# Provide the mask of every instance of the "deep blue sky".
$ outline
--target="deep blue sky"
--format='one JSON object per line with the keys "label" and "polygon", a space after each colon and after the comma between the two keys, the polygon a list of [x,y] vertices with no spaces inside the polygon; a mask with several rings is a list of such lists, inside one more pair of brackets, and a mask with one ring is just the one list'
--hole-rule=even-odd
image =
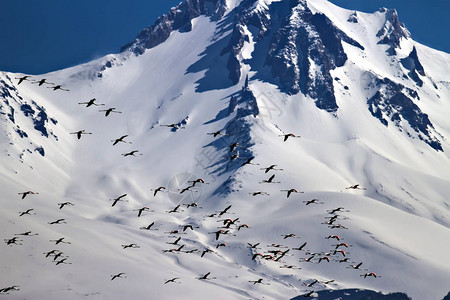
{"label": "deep blue sky", "polygon": [[[97,58],[110,53],[117,53],[121,47],[134,39],[140,30],[154,23],[155,19],[180,2],[180,0],[0,0],[0,70],[36,74],[47,72],[71,66]],[[396,8],[399,13],[400,20],[405,23],[415,40],[432,47],[450,53],[450,41],[449,37],[450,23],[450,0],[329,0],[339,6],[371,13],[381,7]]]}

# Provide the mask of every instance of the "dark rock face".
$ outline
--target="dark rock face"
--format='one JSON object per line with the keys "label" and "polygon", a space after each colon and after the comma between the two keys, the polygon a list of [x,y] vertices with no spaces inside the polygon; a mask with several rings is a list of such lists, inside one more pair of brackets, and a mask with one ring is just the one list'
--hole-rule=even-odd
{"label": "dark rock face", "polygon": [[381,12],[385,12],[385,22],[382,28],[378,31],[377,36],[380,40],[377,44],[384,44],[389,45],[387,52],[390,55],[395,55],[396,51],[395,49],[400,47],[400,42],[402,38],[409,38],[410,34],[406,28],[405,28],[404,24],[399,21],[397,11],[394,9],[385,10],[387,9],[380,9]]}
{"label": "dark rock face", "polygon": [[373,97],[368,100],[369,110],[374,117],[378,118],[383,125],[388,126],[389,122],[388,119],[396,125],[401,131],[406,131],[407,135],[411,135],[402,124],[403,121],[408,122],[410,127],[417,133],[419,138],[425,142],[434,149],[438,151],[443,151],[440,141],[434,136],[434,128],[427,114],[423,113],[418,106],[414,103],[412,99],[407,96],[405,92],[411,97],[417,96],[417,93],[409,89],[386,78],[384,79],[377,79],[378,90]]}
{"label": "dark rock face", "polygon": [[154,47],[164,42],[169,37],[171,32],[175,30],[178,30],[186,32],[191,30],[191,20],[199,16],[204,15],[209,16],[213,18],[220,19],[226,11],[226,4],[225,0],[185,0],[176,7],[171,9],[169,13],[158,18],[154,25],[146,28],[139,33],[136,40],[122,47],[121,52],[128,50],[138,55],[142,54],[146,50]]}
{"label": "dark rock face", "polygon": [[363,47],[340,30],[323,14],[313,14],[304,0],[291,1],[292,9],[279,30],[274,34],[266,62],[271,68],[273,76],[279,77],[281,90],[294,95],[300,91],[314,99],[317,107],[331,112],[335,112],[338,108],[334,94],[333,81],[330,71],[337,67],[343,66],[347,58],[342,46],[342,40],[363,50]]}
{"label": "dark rock face", "polygon": [[358,23],[358,17],[356,11],[355,12],[351,14],[347,20],[347,22],[354,23]]}
{"label": "dark rock face", "polygon": [[28,133],[21,129],[16,119],[16,111],[13,107],[18,107],[17,112],[20,108],[25,117],[29,118],[33,121],[34,129],[40,132],[44,136],[48,138],[51,134],[56,140],[58,139],[47,126],[49,121],[56,125],[57,121],[53,118],[49,118],[44,107],[37,105],[33,100],[30,104],[25,102],[25,101],[18,93],[13,85],[4,80],[0,80],[0,97],[1,101],[0,108],[0,114],[7,115],[9,121],[14,124],[16,133],[22,138],[28,138]]}
{"label": "dark rock face", "polygon": [[[224,148],[226,148],[226,155],[217,163],[217,167],[214,173],[222,174],[230,171],[234,171],[240,168],[245,160],[254,156],[250,148],[254,143],[250,134],[251,130],[251,125],[247,117],[255,117],[259,114],[259,110],[256,99],[250,88],[246,85],[242,89],[240,93],[231,97],[229,105],[227,109],[227,114],[236,113],[235,117],[230,120],[225,127],[225,136],[206,146],[213,146],[219,151]],[[233,175],[221,186],[213,193],[216,195],[220,195],[224,196],[230,193],[235,182]],[[228,147],[234,143],[238,143],[238,147],[231,152]],[[232,156],[238,154],[241,159],[232,159]]]}
{"label": "dark rock face", "polygon": [[419,73],[421,76],[425,76],[425,72],[423,67],[419,60],[415,46],[411,52],[408,57],[401,59],[402,66],[403,65],[409,72],[408,74],[411,79],[415,81],[420,88],[423,84],[423,80],[419,77]]}
{"label": "dark rock face", "polygon": [[[381,293],[369,290],[351,289],[345,289],[341,290],[327,290],[317,291],[318,299],[323,300],[333,300],[337,299],[348,300],[412,300],[406,294],[402,293],[391,293],[385,295]],[[302,296],[297,297],[291,299],[296,300],[304,299],[306,298]]]}

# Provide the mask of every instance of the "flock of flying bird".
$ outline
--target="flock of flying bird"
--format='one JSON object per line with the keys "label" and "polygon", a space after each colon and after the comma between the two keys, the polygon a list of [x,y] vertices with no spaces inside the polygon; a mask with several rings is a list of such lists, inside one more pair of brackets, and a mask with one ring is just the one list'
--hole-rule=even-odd
{"label": "flock of flying bird", "polygon": [[[297,262],[304,263],[328,263],[332,262],[347,264],[347,268],[358,270],[367,270],[361,268],[362,262],[357,263],[350,261],[348,249],[351,245],[344,242],[342,236],[331,233],[324,239],[335,240],[335,244],[330,244],[330,248],[325,251],[316,252],[306,249],[308,242],[304,242],[297,247],[289,248],[285,245],[273,243],[264,247],[258,243],[247,243],[252,261],[256,261],[262,264],[271,262],[280,264],[279,268],[288,269],[302,269],[297,265],[287,264],[285,260],[290,256],[295,256],[294,252],[303,254]],[[181,234],[186,234],[188,230],[193,231],[199,227],[191,224],[179,225],[178,228],[165,233],[176,240],[165,242],[173,247],[162,249],[162,253],[177,254],[198,254],[201,258],[206,257],[208,253],[216,253],[220,247],[229,247],[222,238],[226,236],[235,236],[243,229],[252,228],[247,224],[241,224],[239,217],[233,219],[225,216],[231,214],[232,204],[222,210],[206,215],[203,220],[215,217],[220,224],[215,231],[208,233],[213,235],[214,247],[187,249],[187,244],[181,244],[182,240]],[[339,222],[349,218],[342,213],[350,212],[343,207],[326,210],[325,220],[321,224],[326,225],[330,229],[344,230],[349,229]],[[58,249],[53,249],[43,254],[57,265],[64,264],[72,264],[68,260],[68,256]],[[241,166],[252,165],[260,165],[252,162],[254,157],[240,158],[236,150],[241,147],[237,141],[229,145],[230,160],[245,159]],[[22,245],[20,237],[34,236],[39,234],[28,231],[23,233],[15,234],[13,238],[4,239],[7,246]],[[61,86],[49,82],[45,79],[31,81],[29,76],[18,78],[18,85],[27,80],[40,86],[44,84],[52,84],[51,89],[69,91]],[[180,187],[179,193],[195,192],[195,188],[203,184],[208,184],[204,179],[198,178],[189,182],[188,186]],[[305,288],[313,288],[317,285],[328,285],[336,280],[321,280],[315,279],[302,282]],[[181,213],[181,205],[187,208],[200,208],[196,202],[190,203],[181,203],[165,213]],[[94,106],[105,106],[105,104],[99,103],[94,98],[88,101],[79,103],[87,108]],[[113,208],[120,202],[126,202],[127,194],[123,194],[110,200]],[[275,173],[258,183],[262,185],[269,184],[279,184],[279,181],[274,181]],[[0,288],[0,295],[20,290],[19,285],[10,287]],[[265,174],[276,171],[284,171],[276,165],[260,168]],[[124,135],[116,139],[111,140],[114,146],[120,143],[133,144],[125,140],[129,135]],[[164,185],[151,190],[155,198],[160,193],[169,192]],[[304,193],[294,188],[280,190],[289,198],[295,193]],[[320,205],[325,203],[317,199],[303,200],[305,206],[314,205]],[[64,236],[51,241],[56,245],[65,244],[72,244]],[[281,234],[283,241],[300,238],[296,233]],[[144,212],[152,212],[148,206],[136,209],[138,218],[143,216]],[[254,285],[269,285],[262,277],[248,282]],[[211,276],[211,271],[197,277],[198,280],[212,280],[217,278]],[[67,224],[66,219],[61,218],[48,222],[48,225]],[[110,275],[110,281],[127,277],[125,272]],[[35,209],[31,208],[18,213],[20,217],[34,214]],[[181,283],[181,278],[175,277],[164,280],[164,284],[175,283]],[[31,191],[18,193],[23,200],[30,195],[38,195],[39,193]],[[139,245],[134,243],[120,245],[124,249],[139,249]],[[112,107],[99,112],[105,112],[106,117],[113,113],[122,113]],[[78,140],[83,135],[93,134],[84,130],[80,130],[69,134],[76,134]],[[294,134],[290,133],[280,135],[285,142],[290,138],[301,138]],[[375,272],[367,272],[359,275],[364,278],[371,277],[379,277]],[[249,193],[253,196],[270,195],[266,191],[257,191]],[[75,205],[70,202],[57,203],[59,209]],[[146,226],[140,227],[141,230],[154,230],[155,221]],[[207,133],[215,138],[219,136],[227,136],[221,131]],[[125,157],[136,155],[140,150],[134,150],[121,155]],[[308,297],[313,297],[315,290],[309,290],[301,296]],[[171,128],[186,128],[177,124],[162,125]],[[347,189],[365,189],[358,184],[347,187]]]}

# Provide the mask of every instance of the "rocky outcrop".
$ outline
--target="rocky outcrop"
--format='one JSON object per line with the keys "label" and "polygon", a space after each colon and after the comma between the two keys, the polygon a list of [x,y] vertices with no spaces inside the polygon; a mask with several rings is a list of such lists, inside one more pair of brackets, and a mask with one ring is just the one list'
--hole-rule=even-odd
{"label": "rocky outcrop", "polygon": [[438,151],[444,151],[439,140],[435,135],[436,131],[427,114],[422,112],[410,97],[415,97],[419,100],[416,92],[386,78],[383,79],[376,79],[376,83],[378,91],[368,101],[369,110],[374,117],[378,118],[383,125],[387,126],[392,123],[400,130],[406,132],[409,136],[413,137],[413,133],[409,132],[404,122],[407,122],[410,128],[414,130],[418,138],[425,142],[434,149]]}
{"label": "rocky outcrop", "polygon": [[349,37],[335,26],[325,15],[318,13],[314,15],[303,0],[291,1],[292,8],[283,25],[274,35],[267,58],[266,62],[271,68],[273,76],[278,77],[281,90],[294,95],[300,91],[314,99],[317,107],[330,112],[335,112],[338,108],[334,94],[333,81],[330,72],[337,67],[343,66],[347,59],[347,54],[343,51],[342,40],[361,49],[365,49],[359,43]]}
{"label": "rocky outcrop", "polygon": [[176,7],[171,9],[168,13],[158,18],[154,25],[146,28],[140,32],[135,40],[121,48],[121,52],[126,51],[130,51],[138,55],[142,54],[146,50],[154,47],[164,42],[170,35],[173,30],[188,31],[192,30],[191,20],[202,15],[210,16],[215,19],[220,19],[224,14],[226,10],[226,0],[185,0]]}
{"label": "rocky outcrop", "polygon": [[401,64],[409,71],[408,75],[420,88],[423,84],[423,82],[419,75],[424,76],[426,75],[423,67],[419,60],[416,49],[414,46],[411,52],[408,56],[408,57],[401,59]]}
{"label": "rocky outcrop", "polygon": [[410,34],[403,23],[400,22],[398,16],[396,9],[389,9],[381,8],[380,11],[385,13],[385,21],[381,29],[378,31],[377,36],[380,40],[379,40],[378,44],[384,44],[389,46],[387,53],[390,55],[395,55],[396,53],[395,49],[400,47],[400,42],[402,38],[409,38]]}

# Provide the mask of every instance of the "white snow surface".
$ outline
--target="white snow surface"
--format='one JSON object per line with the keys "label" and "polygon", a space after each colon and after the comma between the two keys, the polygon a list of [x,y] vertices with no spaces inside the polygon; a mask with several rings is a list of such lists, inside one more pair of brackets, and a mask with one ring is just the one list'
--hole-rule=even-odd
{"label": "white snow surface", "polygon": [[[59,122],[46,124],[58,138],[42,136],[21,112],[19,103],[9,102],[16,112],[16,122],[30,137],[21,139],[4,115],[0,115],[0,162],[0,236],[7,240],[27,230],[40,235],[19,237],[21,245],[0,244],[0,288],[17,285],[21,290],[0,295],[0,299],[270,299],[288,299],[312,290],[354,288],[370,289],[383,292],[404,292],[413,299],[441,299],[450,289],[450,200],[450,123],[449,54],[433,50],[408,39],[404,40],[399,55],[405,57],[415,45],[427,75],[417,105],[426,113],[442,138],[443,153],[436,151],[418,138],[409,136],[390,125],[386,127],[370,114],[365,101],[375,93],[368,87],[372,77],[385,77],[405,85],[410,83],[398,76],[398,68],[385,53],[386,45],[377,45],[376,32],[382,24],[381,13],[368,14],[358,13],[359,24],[345,22],[352,11],[341,9],[324,0],[310,1],[308,5],[316,11],[325,13],[338,27],[365,47],[364,52],[349,45],[344,46],[349,59],[344,66],[333,71],[333,76],[341,78],[335,87],[339,110],[335,115],[318,109],[312,99],[300,94],[286,95],[267,82],[250,79],[250,87],[258,101],[260,116],[246,118],[252,126],[254,165],[246,165],[236,172],[214,173],[215,165],[229,151],[226,142],[219,152],[207,145],[215,140],[209,133],[221,130],[234,115],[211,122],[221,110],[227,109],[231,94],[241,91],[245,75],[239,84],[226,89],[196,92],[197,82],[205,72],[187,73],[187,68],[198,60],[213,41],[217,24],[205,17],[195,18],[191,32],[173,32],[167,41],[137,57],[123,54],[113,55],[79,66],[34,77],[61,84],[70,91],[57,91],[26,81],[17,86],[17,79],[25,74],[0,73],[0,78],[17,88],[21,104],[34,102],[45,108],[47,114]],[[307,252],[332,252],[337,241],[324,238],[334,234],[342,237],[348,248],[350,263],[337,263],[342,254],[328,255],[332,261],[317,263],[321,253],[309,263],[302,260],[310,256]],[[301,251],[290,250],[279,262],[251,258],[254,253],[267,254],[273,243],[292,248],[304,243],[308,245]],[[197,200],[199,208],[182,206],[180,212],[168,213],[181,197],[176,189],[186,187],[186,179],[204,178],[207,184],[199,184],[189,192],[182,205]],[[225,218],[236,219],[250,227],[237,230],[231,225],[231,235],[221,235],[217,241],[211,232],[217,231]],[[325,223],[331,215],[326,210],[345,207],[336,224],[343,224],[348,229],[330,229]],[[42,254],[54,249],[62,251],[70,264],[55,265],[52,258]],[[200,249],[193,253],[165,253],[161,250],[179,248],[169,244],[178,237],[185,250]],[[233,191],[225,197],[213,194],[232,175]],[[162,125],[180,122],[187,119],[186,127],[174,132]],[[106,106],[87,108],[79,103],[93,98]],[[123,113],[106,116],[97,110],[114,107]],[[195,226],[182,234],[167,233],[188,224]],[[230,210],[221,217],[205,217],[230,205]],[[114,65],[102,71],[101,79],[94,76],[108,59]],[[302,137],[283,142],[282,133],[291,132]],[[132,143],[112,145],[111,141],[123,135]],[[72,133],[82,129],[93,133],[78,140]],[[253,39],[245,47],[243,58],[249,58],[253,49]],[[261,169],[272,164],[284,170],[265,173]],[[112,208],[110,200],[126,193],[125,199]],[[40,193],[22,199],[18,193],[29,190]],[[50,241],[62,237],[72,243],[56,245]],[[124,157],[120,154],[139,149],[137,157]],[[274,173],[277,183],[259,183]],[[362,278],[365,272],[377,272],[378,278]],[[358,183],[366,190],[350,190],[345,188]],[[324,204],[307,205],[303,202],[315,198]],[[335,282],[306,287],[314,280]],[[166,186],[170,192],[152,193],[159,186]],[[45,148],[45,157],[34,151],[36,145]],[[124,271],[126,277],[112,280],[110,276]],[[197,280],[209,271],[214,280]],[[58,203],[67,201],[75,205],[59,209]],[[136,210],[145,206],[151,208],[138,217]],[[215,250],[202,258],[199,252],[209,248]],[[35,214],[19,216],[20,212],[31,208]],[[365,270],[355,270],[349,267],[360,262]],[[285,189],[301,190],[287,198]],[[155,230],[140,230],[153,221]],[[257,191],[269,192],[270,196],[249,194]],[[47,224],[63,218],[68,224]],[[260,243],[258,249],[250,249],[247,243]],[[295,233],[298,237],[284,239],[282,235]],[[141,247],[124,249],[121,245],[133,244]],[[279,268],[284,265],[294,265],[302,269]],[[267,285],[252,284],[261,277]],[[231,8],[241,1],[227,0]],[[174,276],[177,283],[163,284]],[[215,248],[218,243],[226,243],[226,247]],[[232,136],[223,139],[231,144]]]}

